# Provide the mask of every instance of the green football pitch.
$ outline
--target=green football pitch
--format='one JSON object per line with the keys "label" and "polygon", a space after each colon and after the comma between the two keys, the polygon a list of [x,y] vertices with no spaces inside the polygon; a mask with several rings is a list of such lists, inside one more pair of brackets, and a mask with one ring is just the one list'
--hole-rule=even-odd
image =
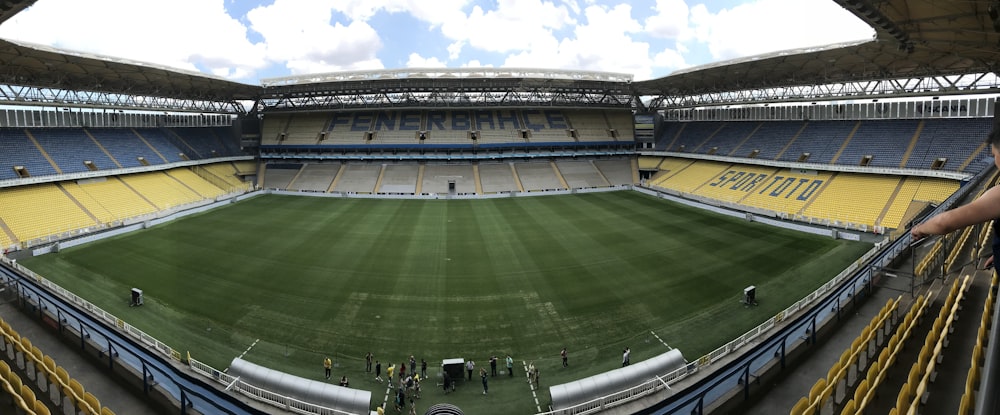
{"label": "green football pitch", "polygon": [[[266,195],[148,229],[23,261],[25,265],[185,354],[222,370],[235,357],[322,382],[324,356],[334,359],[333,381],[347,375],[352,387],[373,391],[373,406],[383,402],[387,387],[365,371],[363,355],[370,350],[380,362],[400,364],[411,355],[428,361],[430,378],[424,382],[417,412],[436,402],[451,402],[471,413],[532,413],[548,405],[547,387],[620,367],[622,350],[629,346],[633,363],[677,348],[691,361],[749,330],[828,281],[872,246],[790,231],[705,212],[630,191],[605,193],[479,200],[384,200],[324,198]],[[480,380],[460,381],[456,392],[447,394],[435,386],[442,358],[464,358],[488,369],[488,356],[509,354],[515,359],[515,378],[491,378],[490,393],[484,397]],[[525,362],[539,366],[541,385],[537,404],[523,374]],[[740,304],[743,287],[756,285],[759,306],[747,308]],[[145,306],[127,307],[131,287],[144,290]],[[563,347],[568,349],[569,367],[563,368],[558,354]]]}

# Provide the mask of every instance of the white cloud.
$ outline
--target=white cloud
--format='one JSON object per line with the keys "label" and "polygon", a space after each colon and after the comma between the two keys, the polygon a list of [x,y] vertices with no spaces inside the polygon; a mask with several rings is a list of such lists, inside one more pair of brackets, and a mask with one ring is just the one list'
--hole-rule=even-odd
{"label": "white cloud", "polygon": [[644,31],[654,37],[667,38],[677,38],[690,30],[688,18],[689,14],[689,8],[685,0],[657,0],[653,9],[656,13],[646,18],[645,23]]}
{"label": "white cloud", "polygon": [[633,74],[638,79],[648,79],[652,74],[652,62],[649,56],[649,43],[634,40],[631,36],[641,31],[642,25],[631,16],[631,6],[623,3],[611,8],[594,5],[589,6],[584,10],[585,22],[577,25],[573,31],[573,37],[557,40],[551,36],[536,43],[534,48],[507,57],[504,66],[519,66],[604,71]]}
{"label": "white cloud", "polygon": [[252,29],[260,34],[266,43],[266,59],[283,63],[294,74],[326,72],[346,70],[379,69],[385,67],[375,55],[383,45],[375,29],[364,21],[356,20],[345,26],[338,22],[331,25],[332,9],[328,2],[311,1],[277,0],[271,5],[258,7],[248,12],[247,17]]}
{"label": "white cloud", "polygon": [[417,53],[411,53],[406,63],[406,67],[411,68],[443,68],[447,67],[446,63],[435,57],[431,57],[425,58]]}
{"label": "white cloud", "polygon": [[873,29],[833,2],[825,0],[758,0],[722,10],[716,14],[710,14],[701,4],[691,9],[691,17],[696,40],[707,44],[713,59],[717,61],[760,54],[774,51],[822,45],[850,40],[869,39],[874,33]]}
{"label": "white cloud", "polygon": [[37,2],[0,26],[0,37],[48,45],[78,51],[118,57],[188,70],[196,70],[200,67],[213,74],[242,79],[250,78],[268,64],[263,58],[263,45],[253,43],[248,40],[246,27],[226,13],[222,0],[176,0],[168,3],[138,0],[46,0]]}
{"label": "white cloud", "polygon": [[565,5],[556,5],[550,1],[534,0],[499,0],[495,10],[484,11],[480,6],[474,6],[471,12],[467,15],[452,16],[447,20],[441,22],[441,31],[446,37],[455,41],[465,41],[470,47],[491,52],[505,52],[530,50],[540,42],[545,42],[553,36],[551,32],[576,23]]}
{"label": "white cloud", "polygon": [[449,54],[449,60],[454,60],[458,58],[464,45],[464,41],[458,41],[452,43],[448,45],[447,50]]}

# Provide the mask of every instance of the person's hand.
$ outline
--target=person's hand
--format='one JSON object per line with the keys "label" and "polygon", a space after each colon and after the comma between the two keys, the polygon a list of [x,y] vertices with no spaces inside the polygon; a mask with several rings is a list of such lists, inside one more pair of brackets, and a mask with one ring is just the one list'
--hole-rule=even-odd
{"label": "person's hand", "polygon": [[988,269],[994,266],[994,256],[991,255],[991,256],[984,261],[983,265],[983,269]]}

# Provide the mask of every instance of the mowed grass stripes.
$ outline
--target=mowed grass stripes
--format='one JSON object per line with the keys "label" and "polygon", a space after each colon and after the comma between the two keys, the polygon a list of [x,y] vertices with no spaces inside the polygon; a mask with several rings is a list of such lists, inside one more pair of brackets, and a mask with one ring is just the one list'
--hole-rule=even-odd
{"label": "mowed grass stripes", "polygon": [[[442,358],[465,357],[485,366],[488,356],[512,354],[516,361],[533,361],[541,370],[544,387],[619,367],[622,348],[631,347],[633,363],[669,350],[652,333],[693,360],[750,329],[815,289],[857,259],[870,245],[793,232],[708,213],[632,192],[480,200],[380,200],[263,196],[131,234],[24,261],[27,266],[174,347],[220,369],[258,340],[245,359],[319,381],[323,355],[336,358],[335,376],[348,375],[354,387],[371,388],[379,404],[385,389],[364,374],[363,355],[370,350],[380,361],[399,363],[412,354],[436,367]],[[491,388],[509,389],[513,413],[533,412],[535,406],[519,369],[518,383],[495,381]],[[462,403],[472,410],[482,405],[477,396],[444,395],[430,384],[428,398]],[[757,285],[760,307],[745,308],[738,303],[744,286]],[[128,294],[131,287],[143,288],[147,305],[129,309]],[[562,346],[569,349],[571,367],[563,369],[557,356]],[[481,392],[477,377],[467,389]]]}

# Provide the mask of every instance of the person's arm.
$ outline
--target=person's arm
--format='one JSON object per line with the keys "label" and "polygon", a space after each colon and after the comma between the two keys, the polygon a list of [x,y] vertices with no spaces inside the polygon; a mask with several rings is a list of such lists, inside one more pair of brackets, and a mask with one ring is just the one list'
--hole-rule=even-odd
{"label": "person's arm", "polygon": [[995,187],[988,190],[979,198],[970,203],[937,215],[911,229],[911,235],[915,240],[931,235],[942,235],[964,227],[1000,217],[1000,187]]}

